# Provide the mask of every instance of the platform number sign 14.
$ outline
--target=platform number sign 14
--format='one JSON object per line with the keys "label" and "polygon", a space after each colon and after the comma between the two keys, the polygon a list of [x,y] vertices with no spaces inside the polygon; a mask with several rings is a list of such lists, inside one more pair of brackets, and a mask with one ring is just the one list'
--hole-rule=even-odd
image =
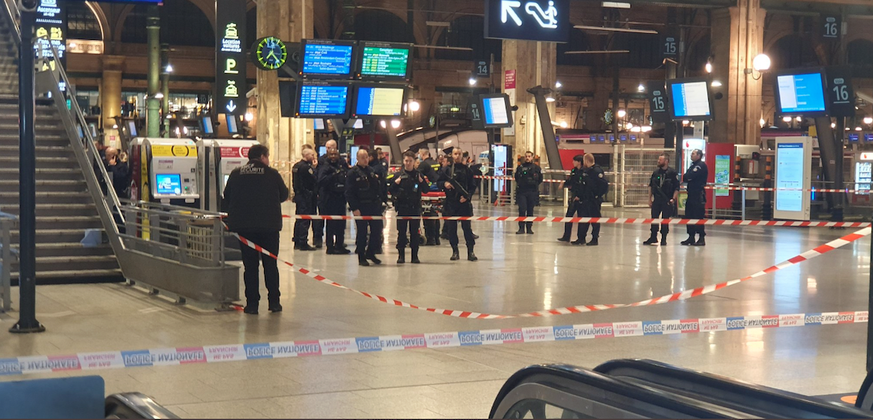
{"label": "platform number sign 14", "polygon": [[490,66],[488,61],[484,60],[477,60],[475,63],[474,75],[477,77],[485,78],[490,77]]}
{"label": "platform number sign 14", "polygon": [[824,16],[821,23],[822,29],[822,37],[828,39],[837,39],[840,37],[841,29],[841,18],[838,16]]}

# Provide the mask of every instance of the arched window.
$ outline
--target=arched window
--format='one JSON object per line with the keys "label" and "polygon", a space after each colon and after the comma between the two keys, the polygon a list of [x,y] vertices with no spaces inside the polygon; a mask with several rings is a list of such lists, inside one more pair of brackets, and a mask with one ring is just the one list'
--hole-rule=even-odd
{"label": "arched window", "polygon": [[577,29],[571,29],[569,42],[561,44],[557,44],[557,65],[595,66],[595,59],[596,55],[588,54],[566,54],[566,52],[581,51],[588,51],[593,49],[589,39],[585,33]]}
{"label": "arched window", "polygon": [[490,59],[491,54],[494,54],[495,62],[502,61],[502,41],[492,39],[485,39],[484,28],[484,19],[479,16],[464,16],[452,21],[449,27],[444,30],[438,39],[436,45],[441,46],[473,48],[473,52],[439,49],[434,51],[434,57],[438,59],[458,60],[485,59]]}
{"label": "arched window", "polygon": [[100,23],[97,17],[85,2],[67,2],[67,23],[68,27],[67,34],[67,39],[94,40],[103,40],[103,36]]}
{"label": "arched window", "polygon": [[[162,19],[161,24],[161,42],[181,46],[215,47],[215,34],[208,18],[197,6],[186,0],[167,1],[161,8],[160,15]],[[122,36],[122,42],[129,43],[147,43],[147,31],[146,26],[149,5],[136,5],[123,23]]]}
{"label": "arched window", "polygon": [[772,69],[788,69],[792,68],[816,66],[821,65],[818,58],[809,41],[798,35],[789,35],[778,40],[769,54],[772,60]]}
{"label": "arched window", "polygon": [[658,67],[662,64],[662,60],[659,36],[650,34],[618,33],[615,36],[612,49],[617,50],[626,50],[631,51],[627,54],[619,55],[617,62],[619,66],[629,68],[654,69]]}
{"label": "arched window", "polygon": [[355,33],[354,39],[359,40],[374,41],[393,42],[414,43],[414,37],[411,29],[403,20],[393,13],[381,10],[368,10],[355,15],[354,29]]}

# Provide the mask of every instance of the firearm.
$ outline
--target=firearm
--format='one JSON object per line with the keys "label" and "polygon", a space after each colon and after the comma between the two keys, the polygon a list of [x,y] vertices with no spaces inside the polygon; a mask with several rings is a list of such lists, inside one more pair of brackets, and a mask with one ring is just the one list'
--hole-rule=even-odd
{"label": "firearm", "polygon": [[454,162],[451,166],[451,170],[449,180],[448,182],[453,186],[453,188],[462,193],[465,197],[469,199],[470,195],[468,191],[455,179],[455,166]]}

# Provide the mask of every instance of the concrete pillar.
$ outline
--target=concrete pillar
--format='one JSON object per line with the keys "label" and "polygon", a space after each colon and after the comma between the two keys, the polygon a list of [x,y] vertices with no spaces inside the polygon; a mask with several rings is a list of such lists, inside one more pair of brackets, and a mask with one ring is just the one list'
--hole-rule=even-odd
{"label": "concrete pillar", "polygon": [[[258,95],[257,110],[257,129],[259,142],[266,145],[271,149],[271,160],[293,162],[300,159],[302,145],[306,143],[314,143],[311,120],[300,120],[281,117],[278,82],[278,72],[257,70],[257,91]],[[313,38],[314,24],[313,2],[318,0],[273,0],[259,2],[257,10],[258,30],[257,37],[277,36],[286,42],[298,42],[305,38]],[[290,170],[290,164],[285,164],[283,169]],[[284,165],[280,164],[275,166],[282,171]]]}
{"label": "concrete pillar", "polygon": [[[556,44],[552,43],[525,41],[505,40],[503,44],[503,60],[502,64],[504,71],[516,70],[515,103],[519,108],[515,115],[515,135],[506,135],[505,129],[503,142],[514,146],[515,154],[521,154],[529,150],[542,157],[543,164],[547,163],[545,147],[533,96],[526,91],[532,87],[541,86],[554,89],[557,68],[556,57]],[[553,102],[549,106],[550,114],[554,122],[555,107]],[[503,85],[502,78],[499,83]]]}
{"label": "concrete pillar", "polygon": [[746,74],[745,69],[752,69],[752,61],[763,49],[764,24],[766,12],[760,5],[760,0],[738,0],[737,7],[716,10],[713,14],[713,24],[712,29],[713,79],[722,82],[723,87],[713,89],[716,97],[714,113],[716,117],[709,127],[710,142],[729,142],[739,144],[757,144],[760,137],[760,125],[762,102],[762,81],[759,73]]}
{"label": "concrete pillar", "polygon": [[106,142],[114,135],[117,140],[118,136],[118,130],[112,128],[116,123],[114,118],[121,114],[122,76],[125,56],[102,55],[102,86],[100,90],[100,104]]}

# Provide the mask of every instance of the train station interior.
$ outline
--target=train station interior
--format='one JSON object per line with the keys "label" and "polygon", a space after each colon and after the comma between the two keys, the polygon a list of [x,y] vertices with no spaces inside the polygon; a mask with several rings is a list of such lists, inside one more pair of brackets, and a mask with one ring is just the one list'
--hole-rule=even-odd
{"label": "train station interior", "polygon": [[873,199],[873,4],[868,0],[113,0],[3,0],[0,19],[0,147],[0,418],[873,418],[873,342],[868,318],[873,296]]}

